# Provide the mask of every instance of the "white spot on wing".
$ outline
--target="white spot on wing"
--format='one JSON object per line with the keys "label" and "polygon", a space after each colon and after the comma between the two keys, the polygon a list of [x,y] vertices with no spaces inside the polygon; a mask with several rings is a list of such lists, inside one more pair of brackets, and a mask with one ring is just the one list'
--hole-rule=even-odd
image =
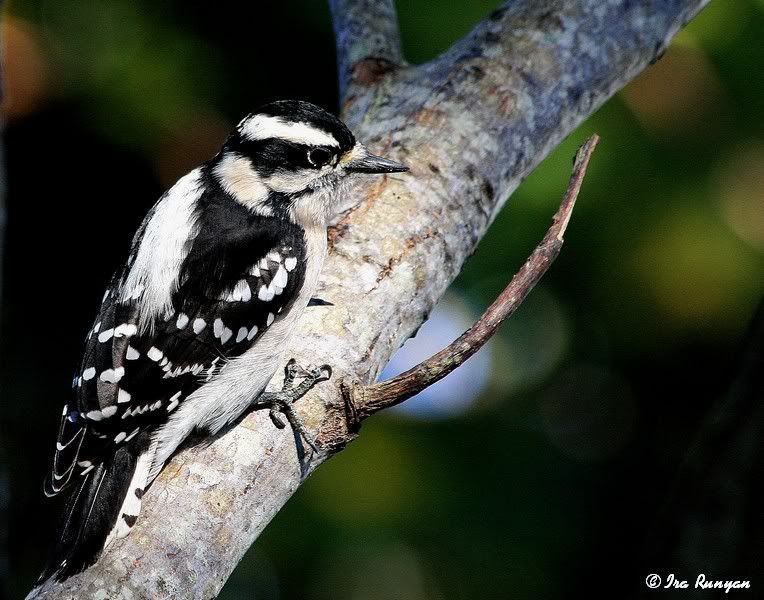
{"label": "white spot on wing", "polygon": [[114,415],[117,411],[117,407],[113,405],[103,408],[101,412],[104,418],[108,418]]}
{"label": "white spot on wing", "polygon": [[268,300],[271,300],[278,293],[277,290],[281,289],[277,287],[274,280],[272,280],[268,286],[267,293],[268,291]]}
{"label": "white spot on wing", "polygon": [[126,359],[129,360],[135,360],[139,358],[140,356],[140,352],[131,346],[128,346],[126,353]]}
{"label": "white spot on wing", "polygon": [[285,259],[284,264],[286,270],[290,272],[295,268],[297,263],[297,259],[294,257],[289,257]]}
{"label": "white spot on wing", "polygon": [[179,403],[179,399],[182,392],[180,391],[179,391],[170,398],[166,409],[169,413],[177,407]]}
{"label": "white spot on wing", "polygon": [[189,317],[184,313],[180,313],[178,317],[176,323],[176,328],[181,329],[185,328],[189,321]]}
{"label": "white spot on wing", "polygon": [[125,390],[124,389],[120,389],[118,393],[117,400],[118,403],[124,403],[129,402],[131,398],[131,394]]}
{"label": "white spot on wing", "polygon": [[193,326],[193,330],[195,334],[198,334],[202,332],[206,326],[206,322],[203,318],[198,318],[194,320]]}
{"label": "white spot on wing", "polygon": [[98,341],[102,343],[103,343],[109,340],[112,336],[114,332],[114,328],[110,328],[103,331],[98,335]]}
{"label": "white spot on wing", "polygon": [[246,337],[248,333],[248,329],[245,327],[240,327],[240,328],[237,333],[236,339],[236,343],[240,342]]}
{"label": "white spot on wing", "polygon": [[221,339],[221,343],[224,344],[230,339],[233,333],[232,330],[227,327],[224,327],[220,337]]}
{"label": "white spot on wing", "polygon": [[137,325],[125,323],[120,325],[114,329],[114,338],[125,336],[130,337],[137,333]]}
{"label": "white spot on wing", "polygon": [[88,381],[94,377],[96,372],[95,368],[93,367],[89,367],[84,370],[82,376],[83,380]]}
{"label": "white spot on wing", "polygon": [[99,376],[100,380],[107,383],[114,383],[118,382],[121,377],[117,372],[117,370],[113,369],[104,369]]}
{"label": "white spot on wing", "polygon": [[245,280],[240,280],[234,287],[231,292],[224,300],[232,302],[245,301],[249,301],[251,298],[251,291],[248,284]]}
{"label": "white spot on wing", "polygon": [[272,282],[277,286],[281,288],[285,288],[288,280],[287,271],[285,268],[280,266]]}
{"label": "white spot on wing", "polygon": [[219,338],[222,334],[223,333],[224,325],[223,321],[219,318],[216,318],[214,322],[213,329],[214,336]]}
{"label": "white spot on wing", "polygon": [[273,322],[275,318],[274,314],[273,313],[269,313],[267,319],[267,326],[270,326]]}
{"label": "white spot on wing", "polygon": [[251,291],[249,286],[246,280],[240,280],[237,284],[236,288],[240,300],[247,303],[251,298]]}
{"label": "white spot on wing", "polygon": [[156,347],[153,346],[148,350],[147,355],[151,360],[156,362],[160,361],[164,354]]}

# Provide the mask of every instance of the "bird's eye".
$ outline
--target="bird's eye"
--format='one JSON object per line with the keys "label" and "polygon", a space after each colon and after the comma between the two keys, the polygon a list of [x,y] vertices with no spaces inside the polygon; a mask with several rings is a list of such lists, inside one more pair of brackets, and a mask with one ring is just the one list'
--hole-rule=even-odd
{"label": "bird's eye", "polygon": [[330,162],[332,158],[332,153],[328,150],[324,148],[314,148],[309,150],[307,156],[309,162],[313,167],[318,168],[322,167],[326,164]]}

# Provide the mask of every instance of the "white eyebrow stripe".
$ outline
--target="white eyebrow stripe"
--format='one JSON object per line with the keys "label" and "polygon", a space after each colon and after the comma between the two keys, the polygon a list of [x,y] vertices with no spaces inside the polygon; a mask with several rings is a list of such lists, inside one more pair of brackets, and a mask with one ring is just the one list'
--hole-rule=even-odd
{"label": "white eyebrow stripe", "polygon": [[243,137],[251,141],[273,138],[284,139],[296,143],[317,146],[329,146],[338,147],[339,143],[333,136],[304,122],[286,122],[280,117],[261,115],[256,115],[244,120],[241,124],[241,133]]}

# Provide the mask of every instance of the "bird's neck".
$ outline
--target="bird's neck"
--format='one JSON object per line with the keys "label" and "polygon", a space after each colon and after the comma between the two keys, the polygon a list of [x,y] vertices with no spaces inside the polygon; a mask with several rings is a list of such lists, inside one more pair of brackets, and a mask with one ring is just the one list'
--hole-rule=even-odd
{"label": "bird's neck", "polygon": [[341,181],[334,180],[313,189],[304,191],[290,204],[289,215],[293,222],[306,229],[321,228],[325,231],[331,220],[338,213],[337,208],[345,203],[346,187]]}

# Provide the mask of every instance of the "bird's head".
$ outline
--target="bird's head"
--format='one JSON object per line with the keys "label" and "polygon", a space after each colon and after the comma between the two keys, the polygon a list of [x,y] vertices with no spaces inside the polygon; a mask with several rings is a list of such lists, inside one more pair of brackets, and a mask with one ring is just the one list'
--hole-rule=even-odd
{"label": "bird's head", "polygon": [[230,135],[221,151],[213,162],[213,173],[224,188],[238,201],[254,211],[266,214],[286,214],[301,224],[324,224],[337,211],[342,200],[337,188],[351,175],[357,173],[391,173],[408,171],[407,166],[372,154],[358,142],[344,123],[326,111],[308,102],[288,100],[270,103],[245,117]]}

